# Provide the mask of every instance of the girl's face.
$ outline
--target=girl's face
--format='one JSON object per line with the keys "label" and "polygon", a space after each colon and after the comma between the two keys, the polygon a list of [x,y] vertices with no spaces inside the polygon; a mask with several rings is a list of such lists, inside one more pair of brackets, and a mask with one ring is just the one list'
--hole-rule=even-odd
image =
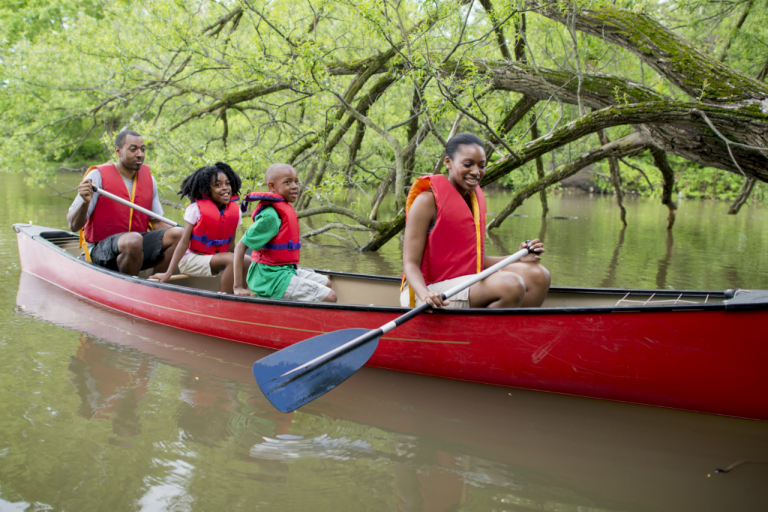
{"label": "girl's face", "polygon": [[231,197],[231,184],[229,179],[224,172],[217,172],[211,179],[210,185],[211,199],[213,201],[219,206],[227,205],[230,201]]}
{"label": "girl's face", "polygon": [[465,195],[476,188],[484,175],[486,170],[486,155],[483,147],[476,144],[469,145],[461,145],[455,153],[452,159],[446,155],[445,164],[448,171],[449,179],[461,194]]}

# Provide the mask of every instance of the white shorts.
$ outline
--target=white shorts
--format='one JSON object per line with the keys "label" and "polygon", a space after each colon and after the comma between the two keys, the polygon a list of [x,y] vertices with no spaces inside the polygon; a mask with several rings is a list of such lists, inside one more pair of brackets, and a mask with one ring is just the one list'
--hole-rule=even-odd
{"label": "white shorts", "polygon": [[292,276],[288,287],[282,297],[282,299],[306,302],[322,302],[329,294],[331,290],[328,286],[330,282],[329,278],[304,268],[297,268],[297,274]]}
{"label": "white shorts", "polygon": [[[466,276],[461,276],[440,282],[434,283],[427,286],[428,290],[442,293],[454,287],[463,282],[475,277],[475,275],[468,275]],[[469,287],[448,299],[450,303],[446,307],[446,309],[452,309],[469,308]],[[400,296],[400,303],[402,307],[410,307],[410,296],[409,287],[406,283]],[[424,303],[415,295],[415,308]]]}
{"label": "white shorts", "polygon": [[180,262],[178,266],[179,272],[190,276],[207,277],[211,277],[213,276],[210,263],[213,255],[207,255],[192,253]]}

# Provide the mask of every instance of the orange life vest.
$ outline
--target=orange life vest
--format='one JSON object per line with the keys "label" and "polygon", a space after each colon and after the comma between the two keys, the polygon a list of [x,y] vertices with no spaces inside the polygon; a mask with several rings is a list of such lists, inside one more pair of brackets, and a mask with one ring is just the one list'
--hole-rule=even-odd
{"label": "orange life vest", "polygon": [[192,252],[199,254],[213,254],[226,252],[233,240],[239,223],[240,213],[236,197],[231,198],[230,202],[223,210],[219,210],[215,202],[205,197],[196,201],[200,210],[201,218],[195,225],[193,229],[189,247]]}
{"label": "orange life vest", "polygon": [[438,174],[417,178],[411,187],[406,202],[406,221],[411,206],[418,195],[427,190],[431,189],[435,199],[437,212],[435,224],[428,233],[420,268],[427,285],[466,275],[479,273],[483,270],[484,243],[486,219],[486,203],[482,190],[478,187],[470,193],[472,208],[471,212],[464,198],[444,175]]}
{"label": "orange life vest", "polygon": [[260,200],[259,205],[252,215],[252,219],[267,207],[272,207],[277,211],[281,222],[278,234],[274,237],[261,249],[250,254],[253,262],[271,265],[299,264],[301,247],[299,222],[294,208],[280,195],[268,192],[251,192],[244,198],[243,209],[251,201]]}
{"label": "orange life vest", "polygon": [[[98,242],[115,234],[134,231],[142,233],[147,231],[149,227],[150,217],[140,212],[107,198],[100,197],[91,215],[86,222],[84,229],[85,240],[90,243]],[[104,190],[151,211],[152,206],[153,188],[151,173],[148,166],[142,165],[135,175],[133,181],[133,189],[129,195],[122,177],[114,164],[110,163],[89,168],[88,172],[94,168],[100,171],[102,182],[102,186]]]}

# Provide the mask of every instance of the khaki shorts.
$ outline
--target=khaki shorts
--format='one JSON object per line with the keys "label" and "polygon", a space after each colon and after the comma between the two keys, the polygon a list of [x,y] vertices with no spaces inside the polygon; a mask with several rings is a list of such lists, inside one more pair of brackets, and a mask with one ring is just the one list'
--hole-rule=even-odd
{"label": "khaki shorts", "polygon": [[299,301],[304,302],[321,302],[327,297],[331,290],[328,286],[329,282],[329,278],[306,269],[301,268],[297,268],[297,274],[292,276],[288,287],[282,297],[282,299]]}
{"label": "khaki shorts", "polygon": [[[474,275],[467,275],[454,278],[440,282],[434,283],[427,286],[428,290],[442,293],[456,286],[461,283],[474,277]],[[451,301],[445,309],[452,309],[469,308],[469,288],[467,288],[447,300]],[[409,287],[406,283],[400,296],[400,303],[402,307],[410,307]],[[415,295],[415,308],[424,303]]]}
{"label": "khaki shorts", "polygon": [[213,255],[206,255],[194,253],[178,264],[179,272],[190,276],[207,277],[211,277],[213,276],[210,263]]}

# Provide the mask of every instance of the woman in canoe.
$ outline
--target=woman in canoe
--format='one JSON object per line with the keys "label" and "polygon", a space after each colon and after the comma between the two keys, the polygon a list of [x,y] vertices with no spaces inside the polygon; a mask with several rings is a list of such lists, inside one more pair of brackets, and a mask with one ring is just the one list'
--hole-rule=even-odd
{"label": "woman in canoe", "polygon": [[[537,239],[530,242],[530,247],[534,252],[445,301],[439,295],[504,258],[485,255],[484,248],[486,209],[485,199],[479,184],[485,172],[486,158],[483,143],[477,136],[467,133],[460,133],[447,142],[445,163],[448,177],[439,174],[418,178],[411,187],[406,202],[406,222],[403,253],[404,278],[400,300],[402,307],[414,307],[426,302],[436,308],[497,308],[538,307],[544,302],[550,285],[550,274],[539,262],[544,245]],[[522,242],[519,248],[524,249],[528,244]]]}

